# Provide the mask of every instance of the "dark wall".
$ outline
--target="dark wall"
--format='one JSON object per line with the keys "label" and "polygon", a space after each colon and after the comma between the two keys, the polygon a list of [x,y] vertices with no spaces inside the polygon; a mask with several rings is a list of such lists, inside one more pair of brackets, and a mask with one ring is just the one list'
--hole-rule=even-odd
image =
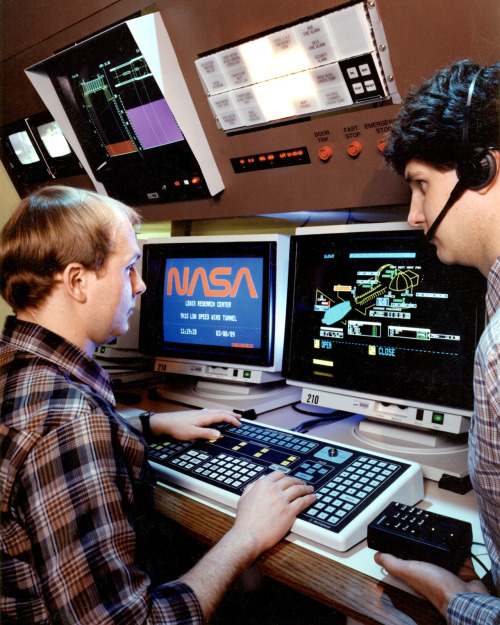
{"label": "dark wall", "polygon": [[[406,186],[386,168],[376,146],[380,138],[371,122],[393,119],[399,105],[346,111],[296,124],[252,132],[229,137],[217,128],[194,65],[198,54],[235,41],[342,4],[339,0],[251,0],[158,0],[157,4],[171,38],[192,97],[226,187],[218,198],[148,207],[145,211],[147,219],[193,219],[294,211],[322,210],[403,204],[407,198]],[[493,0],[378,0],[377,4],[385,28],[396,81],[401,95],[443,66],[462,58],[471,58],[479,63],[488,64],[499,58],[500,2]],[[25,74],[23,69],[46,58],[60,48],[145,8],[148,2],[138,0],[89,0],[79,3],[62,0],[3,0],[0,4],[1,50],[1,123],[7,123],[35,113],[45,108]],[[234,174],[230,158],[305,145],[311,156],[311,164],[268,171]],[[355,160],[347,154],[348,128],[359,129],[363,151]],[[333,157],[326,163],[319,160],[320,133],[333,150]],[[89,185],[87,176],[79,176],[73,183]]]}

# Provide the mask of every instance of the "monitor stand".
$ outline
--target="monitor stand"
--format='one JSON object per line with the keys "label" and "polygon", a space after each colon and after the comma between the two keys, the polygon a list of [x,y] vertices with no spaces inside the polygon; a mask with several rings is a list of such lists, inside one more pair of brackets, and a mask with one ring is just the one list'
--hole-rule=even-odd
{"label": "monitor stand", "polygon": [[156,388],[156,393],[159,398],[195,408],[218,408],[230,410],[238,410],[242,412],[253,411],[258,415],[300,401],[301,388],[286,385],[284,380],[259,384],[248,384],[220,382],[183,376],[175,377],[164,382]]}
{"label": "monitor stand", "polygon": [[417,462],[421,464],[425,478],[440,482],[448,476],[460,487],[460,481],[468,484],[468,455],[467,434],[454,436],[431,431],[421,431],[368,420],[363,416],[358,414],[336,423],[329,436],[333,441],[350,445],[376,453],[381,453]]}

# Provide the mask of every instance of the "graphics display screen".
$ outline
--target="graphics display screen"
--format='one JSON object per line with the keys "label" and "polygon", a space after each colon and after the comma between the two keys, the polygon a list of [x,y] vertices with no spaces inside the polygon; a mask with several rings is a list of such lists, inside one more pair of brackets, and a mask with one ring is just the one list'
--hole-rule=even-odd
{"label": "graphics display screen", "polygon": [[347,390],[471,409],[473,404],[472,382],[475,345],[484,325],[485,280],[476,270],[457,266],[446,266],[437,259],[434,246],[428,244],[420,231],[381,232],[375,231],[303,236],[292,237],[291,268],[285,349],[285,375],[291,379]]}
{"label": "graphics display screen", "polygon": [[24,165],[35,163],[41,161],[26,130],[11,134],[8,138],[14,152],[20,163]]}
{"label": "graphics display screen", "polygon": [[54,121],[37,126],[37,131],[50,157],[56,158],[68,155],[71,153],[71,149],[64,136],[57,122]]}
{"label": "graphics display screen", "polygon": [[112,52],[102,53],[102,61],[96,65],[87,65],[71,76],[69,83],[76,98],[84,102],[84,110],[88,115],[88,122],[93,126],[109,156],[115,156],[148,149],[183,140],[183,136],[168,105],[163,96],[143,56],[135,45],[131,45],[130,51],[120,50],[120,59],[114,60]]}
{"label": "graphics display screen", "polygon": [[37,66],[37,71],[43,71],[49,76],[96,179],[104,185],[109,195],[131,204],[192,199],[209,195],[201,169],[173,114],[156,80],[127,23],[122,23],[62,51]]}

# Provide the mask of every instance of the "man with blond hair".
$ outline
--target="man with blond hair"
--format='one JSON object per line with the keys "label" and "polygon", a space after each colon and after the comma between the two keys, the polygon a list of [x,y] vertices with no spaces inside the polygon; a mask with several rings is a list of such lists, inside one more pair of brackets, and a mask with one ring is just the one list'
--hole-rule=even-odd
{"label": "man with blond hair", "polygon": [[262,553],[286,535],[298,514],[315,500],[312,488],[277,471],[263,478],[241,496],[234,525],[213,549],[177,580],[155,585],[139,562],[137,517],[152,509],[152,496],[155,479],[148,462],[145,435],[168,434],[182,440],[219,437],[218,431],[209,425],[224,421],[239,425],[234,413],[218,410],[155,414],[148,420],[123,420],[117,412],[108,374],[91,358],[96,346],[106,343],[128,330],[128,319],[145,286],[134,265],[140,257],[135,228],[141,222],[138,213],[117,201],[81,190],[58,186],[44,188],[21,202],[0,234],[0,292],[16,313],[7,319],[0,341],[0,516],[1,623],[37,624],[200,623],[209,618],[232,581]]}

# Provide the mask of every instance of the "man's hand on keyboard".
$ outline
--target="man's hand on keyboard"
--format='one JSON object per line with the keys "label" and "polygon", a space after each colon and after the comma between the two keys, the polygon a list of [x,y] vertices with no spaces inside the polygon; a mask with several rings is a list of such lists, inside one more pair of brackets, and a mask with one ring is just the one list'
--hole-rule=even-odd
{"label": "man's hand on keyboard", "polygon": [[154,435],[167,434],[180,441],[192,441],[196,439],[218,439],[221,433],[216,429],[208,427],[215,423],[227,422],[236,426],[240,425],[239,416],[231,411],[216,409],[205,409],[203,410],[197,410],[166,413],[156,413],[151,417],[150,426]]}
{"label": "man's hand on keyboard", "polygon": [[244,491],[238,503],[236,520],[233,530],[241,533],[246,541],[254,541],[255,559],[264,551],[271,547],[287,534],[299,513],[314,503],[316,497],[311,486],[299,479],[288,476],[279,471],[275,471],[249,485]]}
{"label": "man's hand on keyboard", "polygon": [[288,532],[299,513],[315,501],[312,487],[298,479],[286,476],[281,472],[276,471],[255,482],[245,490],[239,501],[235,523],[227,533],[193,568],[179,579],[193,589],[198,598],[204,617],[208,620],[232,581],[266,550],[274,545]]}

